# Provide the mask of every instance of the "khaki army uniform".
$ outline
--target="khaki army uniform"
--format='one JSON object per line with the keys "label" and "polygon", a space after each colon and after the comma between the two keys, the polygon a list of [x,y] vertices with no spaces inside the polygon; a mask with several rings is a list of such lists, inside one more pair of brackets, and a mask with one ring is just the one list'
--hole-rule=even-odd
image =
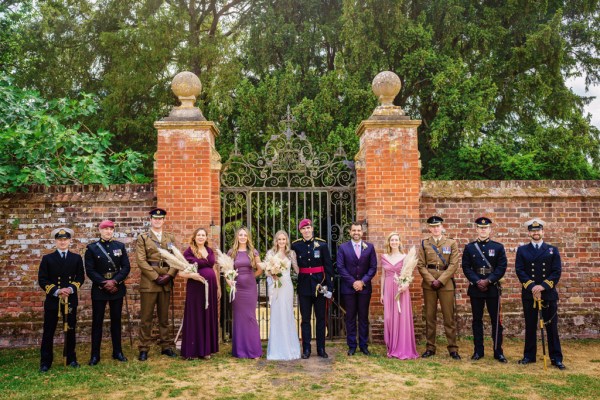
{"label": "khaki army uniform", "polygon": [[[457,241],[443,236],[437,242],[431,237],[422,241],[419,251],[417,267],[423,279],[422,283],[424,303],[426,316],[426,329],[427,349],[435,352],[437,304],[439,299],[443,316],[444,328],[448,343],[448,352],[454,352],[458,351],[456,339],[457,332],[454,317],[455,295],[455,286],[453,277],[459,265],[459,255]],[[431,283],[437,279],[442,283],[442,287],[436,291],[432,288]],[[436,246],[441,256],[445,259],[445,264],[440,258],[433,248],[432,244]]]}
{"label": "khaki army uniform", "polygon": [[139,287],[141,300],[140,331],[140,341],[139,350],[148,352],[151,341],[151,335],[153,314],[156,306],[159,325],[160,342],[161,350],[172,349],[174,343],[169,328],[168,313],[172,283],[161,286],[154,282],[161,275],[167,274],[174,278],[178,271],[166,263],[158,250],[158,246],[167,250],[177,245],[173,233],[162,232],[161,242],[151,230],[139,235],[136,244],[136,256],[137,264],[141,271],[140,285]]}

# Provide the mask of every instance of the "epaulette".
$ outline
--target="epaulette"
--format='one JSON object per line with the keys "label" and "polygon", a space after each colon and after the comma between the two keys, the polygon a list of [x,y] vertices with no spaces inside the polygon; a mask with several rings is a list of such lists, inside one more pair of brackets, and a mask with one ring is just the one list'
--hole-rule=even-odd
{"label": "epaulette", "polygon": [[299,238],[295,240],[291,243],[295,243],[300,241],[304,239],[303,238]]}
{"label": "epaulette", "polygon": [[325,240],[318,237],[315,237],[314,239],[322,242],[327,242]]}

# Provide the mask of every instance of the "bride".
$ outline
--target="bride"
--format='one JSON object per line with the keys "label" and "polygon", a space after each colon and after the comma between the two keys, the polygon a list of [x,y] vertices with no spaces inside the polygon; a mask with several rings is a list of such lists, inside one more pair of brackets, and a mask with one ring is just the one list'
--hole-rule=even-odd
{"label": "bride", "polygon": [[[295,318],[293,310],[294,292],[290,274],[291,267],[298,274],[298,269],[295,252],[290,249],[290,243],[288,235],[285,231],[279,231],[275,234],[273,248],[268,251],[267,255],[278,257],[283,260],[287,267],[282,273],[282,277],[268,277],[268,288],[270,296],[271,312],[271,320],[267,353],[267,359],[272,360],[291,360],[300,358],[300,347]],[[276,285],[278,279],[282,284]]]}

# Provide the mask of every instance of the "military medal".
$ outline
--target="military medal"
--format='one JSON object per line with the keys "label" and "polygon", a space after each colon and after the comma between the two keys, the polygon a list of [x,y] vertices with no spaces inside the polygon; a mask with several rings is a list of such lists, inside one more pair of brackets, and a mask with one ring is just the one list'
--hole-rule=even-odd
{"label": "military medal", "polygon": [[117,257],[120,257],[122,254],[121,249],[116,249],[114,250],[113,251],[113,255]]}
{"label": "military medal", "polygon": [[495,255],[495,249],[489,249],[488,253],[490,257],[494,257]]}
{"label": "military medal", "polygon": [[445,246],[443,247],[442,248],[442,253],[445,254],[451,254],[451,247]]}
{"label": "military medal", "polygon": [[549,254],[552,255],[553,255],[553,248],[550,247],[549,250]]}
{"label": "military medal", "polygon": [[314,258],[320,258],[320,251],[315,249],[314,252]]}

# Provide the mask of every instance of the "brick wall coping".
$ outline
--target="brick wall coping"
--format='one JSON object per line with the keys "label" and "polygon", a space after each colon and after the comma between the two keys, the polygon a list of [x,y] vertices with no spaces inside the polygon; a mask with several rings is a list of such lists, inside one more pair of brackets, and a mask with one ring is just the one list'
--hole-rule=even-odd
{"label": "brick wall coping", "polygon": [[491,198],[546,197],[600,197],[600,180],[541,180],[537,181],[523,180],[504,181],[490,180],[480,181],[422,181],[421,196],[428,198],[446,198],[450,199],[469,198]]}
{"label": "brick wall coping", "polygon": [[26,202],[31,201],[39,202],[43,198],[48,198],[55,197],[57,201],[65,201],[72,202],[87,201],[91,197],[100,202],[105,201],[109,202],[118,199],[119,201],[141,199],[146,199],[150,197],[155,197],[155,193],[153,184],[130,184],[110,185],[106,186],[99,184],[91,184],[89,185],[55,185],[51,186],[37,185],[28,186],[26,193],[13,193],[0,195],[0,203],[14,203],[18,201]]}

